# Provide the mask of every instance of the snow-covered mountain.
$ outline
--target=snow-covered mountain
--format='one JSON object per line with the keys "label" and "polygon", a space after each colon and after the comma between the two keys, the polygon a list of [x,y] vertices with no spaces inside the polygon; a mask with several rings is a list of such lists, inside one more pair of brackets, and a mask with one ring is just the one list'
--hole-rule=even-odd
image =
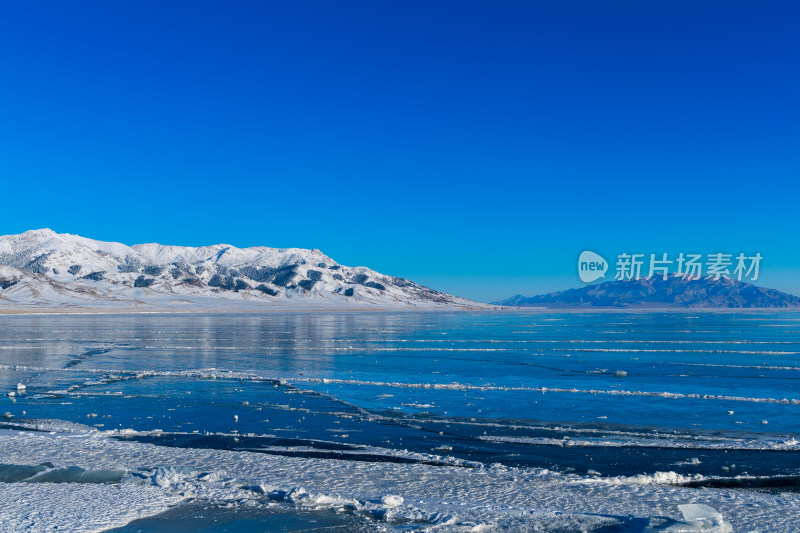
{"label": "snow-covered mountain", "polygon": [[292,248],[282,249],[263,247],[239,248],[223,244],[200,247],[167,246],[153,243],[128,246],[120,243],[99,241],[69,234],[58,234],[48,228],[0,237],[0,309],[23,309],[32,307],[144,308],[250,309],[271,306],[296,308],[309,307],[471,307],[484,305],[436,291],[401,278],[384,275],[365,267],[349,267],[341,265],[318,250]]}

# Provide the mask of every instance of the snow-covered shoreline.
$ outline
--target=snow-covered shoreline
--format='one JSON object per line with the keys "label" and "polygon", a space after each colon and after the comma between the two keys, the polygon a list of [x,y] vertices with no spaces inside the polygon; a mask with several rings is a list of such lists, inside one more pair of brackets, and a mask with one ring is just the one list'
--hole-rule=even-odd
{"label": "snow-covered shoreline", "polygon": [[378,313],[453,312],[490,312],[503,311],[499,308],[472,307],[466,306],[394,307],[386,306],[288,306],[275,305],[273,306],[243,307],[208,307],[168,308],[150,307],[146,308],[124,307],[10,307],[0,306],[0,315],[46,315],[50,316],[67,315],[73,316],[81,315],[205,315],[224,314],[228,315],[237,314],[284,313],[327,313],[331,312],[354,313],[373,312]]}

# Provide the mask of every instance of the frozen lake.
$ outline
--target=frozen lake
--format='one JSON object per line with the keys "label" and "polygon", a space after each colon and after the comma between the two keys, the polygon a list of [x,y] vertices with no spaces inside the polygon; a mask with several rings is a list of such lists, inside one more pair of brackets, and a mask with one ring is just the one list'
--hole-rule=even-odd
{"label": "frozen lake", "polygon": [[[33,531],[47,521],[84,518],[87,531],[123,525],[133,519],[158,515],[136,527],[145,532],[200,509],[222,525],[243,519],[255,530],[272,520],[292,528],[366,528],[467,530],[474,527],[640,531],[647,527],[667,527],[680,517],[679,503],[705,503],[718,509],[734,527],[791,530],[800,505],[800,312],[403,313],[309,312],[210,315],[159,315],[3,316],[0,325],[0,388],[4,391],[0,463],[21,466],[50,462],[43,470],[77,466],[90,472],[121,470],[121,479],[103,483],[27,484],[26,489],[40,495],[44,506],[66,485],[81,485],[66,499],[79,499],[80,490],[99,492],[95,501],[114,500],[108,491],[130,491],[128,510],[104,521],[75,501],[63,508],[64,518],[25,518],[26,507],[9,507],[2,523]],[[8,495],[22,485],[10,482],[2,488]]]}

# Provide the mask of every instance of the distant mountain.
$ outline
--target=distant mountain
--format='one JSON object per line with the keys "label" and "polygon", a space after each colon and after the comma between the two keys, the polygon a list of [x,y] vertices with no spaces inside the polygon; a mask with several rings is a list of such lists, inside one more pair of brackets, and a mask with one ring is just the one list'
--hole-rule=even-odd
{"label": "distant mountain", "polygon": [[44,229],[30,231],[17,235],[0,236],[0,309],[40,307],[145,308],[201,308],[205,309],[258,308],[268,306],[295,307],[469,307],[485,305],[439,292],[402,278],[384,275],[365,267],[349,267],[341,265],[318,250],[292,248],[282,249],[264,247],[238,248],[224,244],[200,247],[167,246],[158,244],[123,245],[119,243],[99,241]]}
{"label": "distant mountain", "polygon": [[673,275],[665,280],[661,277],[624,281],[611,281],[585,287],[525,298],[521,294],[494,304],[505,306],[561,308],[780,308],[800,306],[800,297],[727,278],[716,280],[703,278],[692,280]]}

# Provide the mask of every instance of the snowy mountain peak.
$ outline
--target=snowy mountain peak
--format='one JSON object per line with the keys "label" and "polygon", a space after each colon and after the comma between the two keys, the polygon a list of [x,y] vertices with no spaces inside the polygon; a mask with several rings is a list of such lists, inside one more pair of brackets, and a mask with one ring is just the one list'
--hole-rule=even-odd
{"label": "snowy mountain peak", "polygon": [[29,230],[15,237],[27,237],[31,238],[44,237],[50,237],[58,235],[56,232],[49,228],[41,228],[43,229]]}
{"label": "snowy mountain peak", "polygon": [[341,265],[317,249],[254,247],[240,248],[227,244],[193,247],[174,246],[151,243],[129,246],[121,243],[100,241],[40,228],[15,235],[0,236],[0,307],[38,306],[149,307],[253,308],[265,305],[350,307],[361,305],[388,307],[404,306],[423,307],[455,306],[459,307],[483,305],[435,291],[404,279],[385,275],[364,267],[349,267]]}

